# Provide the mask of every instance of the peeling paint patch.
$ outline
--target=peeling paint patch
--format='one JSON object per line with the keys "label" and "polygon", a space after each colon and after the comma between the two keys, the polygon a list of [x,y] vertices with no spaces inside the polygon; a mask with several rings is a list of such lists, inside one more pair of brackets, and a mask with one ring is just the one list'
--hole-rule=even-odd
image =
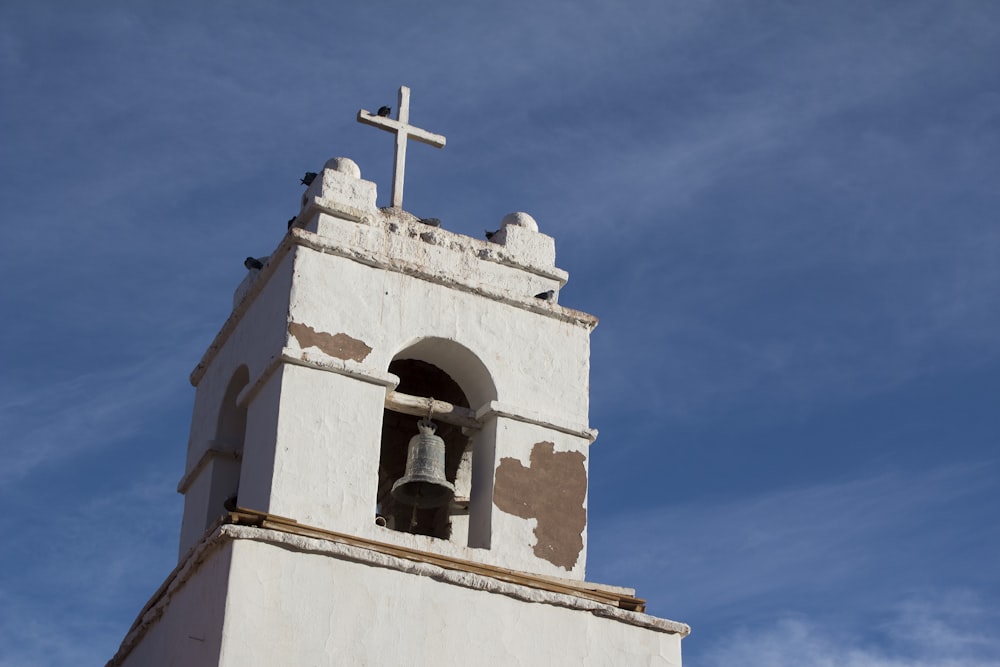
{"label": "peeling paint patch", "polygon": [[536,556],[570,571],[576,563],[583,548],[583,532],[586,526],[586,509],[584,505],[587,489],[587,478],[584,455],[579,452],[555,452],[553,442],[538,442],[533,447],[528,468],[515,458],[503,457],[496,471],[494,491],[494,503],[500,510],[525,519],[536,518],[535,535],[537,540],[534,550]]}
{"label": "peeling paint patch", "polygon": [[288,326],[288,333],[295,338],[301,348],[315,347],[327,355],[340,359],[362,362],[373,349],[363,342],[344,333],[330,334],[326,332],[318,331],[307,325],[291,321]]}

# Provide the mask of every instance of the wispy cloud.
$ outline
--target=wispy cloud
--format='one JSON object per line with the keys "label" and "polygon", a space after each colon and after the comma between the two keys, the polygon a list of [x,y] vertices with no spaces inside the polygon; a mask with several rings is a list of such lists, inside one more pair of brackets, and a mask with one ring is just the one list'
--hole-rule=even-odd
{"label": "wispy cloud", "polygon": [[[184,375],[193,365],[189,359],[165,353],[161,356],[152,354],[143,360],[61,380],[38,383],[29,389],[15,378],[7,378],[0,386],[0,422],[3,426],[6,463],[0,470],[0,487],[12,484],[41,467],[56,467],[83,455],[114,446],[123,440],[140,432],[160,413],[188,400],[179,390],[184,390]],[[183,448],[183,440],[177,446]]]}
{"label": "wispy cloud", "polygon": [[[920,472],[897,472],[781,491],[719,503],[705,502],[652,508],[626,515],[595,518],[591,525],[591,575],[600,580],[635,583],[657,612],[689,622],[688,616],[724,618],[734,609],[757,608],[761,611],[810,602],[824,596],[837,596],[840,605],[858,604],[879,592],[888,593],[947,562],[968,561],[964,574],[975,578],[977,567],[981,569],[991,536],[985,533],[990,514],[988,499],[997,465],[995,460]],[[980,512],[957,516],[954,509],[977,501],[986,505]]]}
{"label": "wispy cloud", "polygon": [[989,609],[971,593],[953,596],[905,601],[894,611],[888,624],[880,629],[880,642],[869,641],[871,631],[861,632],[833,623],[821,623],[795,616],[750,628],[744,627],[721,639],[716,645],[696,652],[691,667],[731,667],[735,665],[752,665],[756,667],[995,667],[1000,664],[1000,641],[994,631],[998,619],[996,610]]}
{"label": "wispy cloud", "polygon": [[[659,409],[681,414],[752,396],[799,403],[885,391],[927,374],[995,362],[1000,352],[988,333],[1000,326],[1000,315],[990,300],[1000,287],[1000,231],[987,213],[1000,202],[982,172],[995,170],[1000,133],[993,120],[997,96],[967,82],[981,80],[986,64],[973,56],[997,29],[997,18],[920,3],[875,16],[861,28],[844,12],[772,12],[768,26],[750,23],[710,61],[696,65],[709,70],[675,92],[676,101],[646,119],[643,107],[624,101],[618,130],[611,117],[592,112],[572,126],[573,138],[554,133],[537,136],[536,151],[556,155],[538,192],[541,223],[553,224],[561,246],[580,266],[565,294],[569,304],[581,280],[589,302],[581,305],[602,315],[604,325],[595,333],[595,400],[625,400],[639,392]],[[688,42],[665,40],[661,54],[684,53]],[[800,39],[789,38],[788,20],[808,26]],[[585,192],[584,197],[552,198],[551,192]],[[615,373],[601,368],[601,355],[613,361]],[[957,193],[977,203],[965,207]],[[717,31],[717,21],[699,27]]]}

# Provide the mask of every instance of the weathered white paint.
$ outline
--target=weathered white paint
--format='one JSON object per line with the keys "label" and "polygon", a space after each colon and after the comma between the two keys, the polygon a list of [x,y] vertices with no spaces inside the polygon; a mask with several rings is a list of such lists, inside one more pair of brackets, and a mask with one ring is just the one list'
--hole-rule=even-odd
{"label": "weathered white paint", "polygon": [[[680,640],[690,631],[686,625],[616,608],[583,598],[500,581],[486,576],[409,561],[362,548],[256,528],[225,525],[201,545],[139,619],[108,666],[217,665],[247,667],[275,665],[562,665],[681,665]],[[227,600],[221,628],[218,600]]]}

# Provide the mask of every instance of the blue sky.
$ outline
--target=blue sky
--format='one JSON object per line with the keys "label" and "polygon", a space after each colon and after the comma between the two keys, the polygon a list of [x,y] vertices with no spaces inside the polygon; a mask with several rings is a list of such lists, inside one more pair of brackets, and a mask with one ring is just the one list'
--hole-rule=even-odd
{"label": "blue sky", "polygon": [[411,121],[449,139],[442,152],[416,143],[409,152],[405,207],[475,237],[513,210],[529,211],[557,242],[558,264],[572,274],[560,302],[601,317],[592,341],[592,424],[602,432],[591,454],[589,579],[636,587],[652,613],[692,624],[684,649],[687,666],[1000,666],[1000,451],[1000,6],[990,2],[465,2],[220,2],[6,2],[0,9],[0,195],[3,205],[0,307],[0,505],[0,666],[101,663],[112,655],[134,616],[175,563],[182,499],[173,491],[182,471],[193,392],[186,378],[226,316],[247,255],[266,255],[279,240],[302,192],[297,178],[334,155],[352,157],[388,203],[392,139],[353,120],[357,109],[393,105],[399,84],[413,88]]}

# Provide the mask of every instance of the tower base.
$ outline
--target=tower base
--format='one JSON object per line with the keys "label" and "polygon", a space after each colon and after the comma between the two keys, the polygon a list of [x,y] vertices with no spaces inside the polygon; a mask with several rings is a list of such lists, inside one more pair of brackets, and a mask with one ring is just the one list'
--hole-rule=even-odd
{"label": "tower base", "polygon": [[371,549],[269,528],[224,524],[205,536],[147,604],[108,666],[210,666],[297,665],[608,664],[681,665],[681,639],[689,633],[688,626],[584,597],[473,572],[405,558]]}

